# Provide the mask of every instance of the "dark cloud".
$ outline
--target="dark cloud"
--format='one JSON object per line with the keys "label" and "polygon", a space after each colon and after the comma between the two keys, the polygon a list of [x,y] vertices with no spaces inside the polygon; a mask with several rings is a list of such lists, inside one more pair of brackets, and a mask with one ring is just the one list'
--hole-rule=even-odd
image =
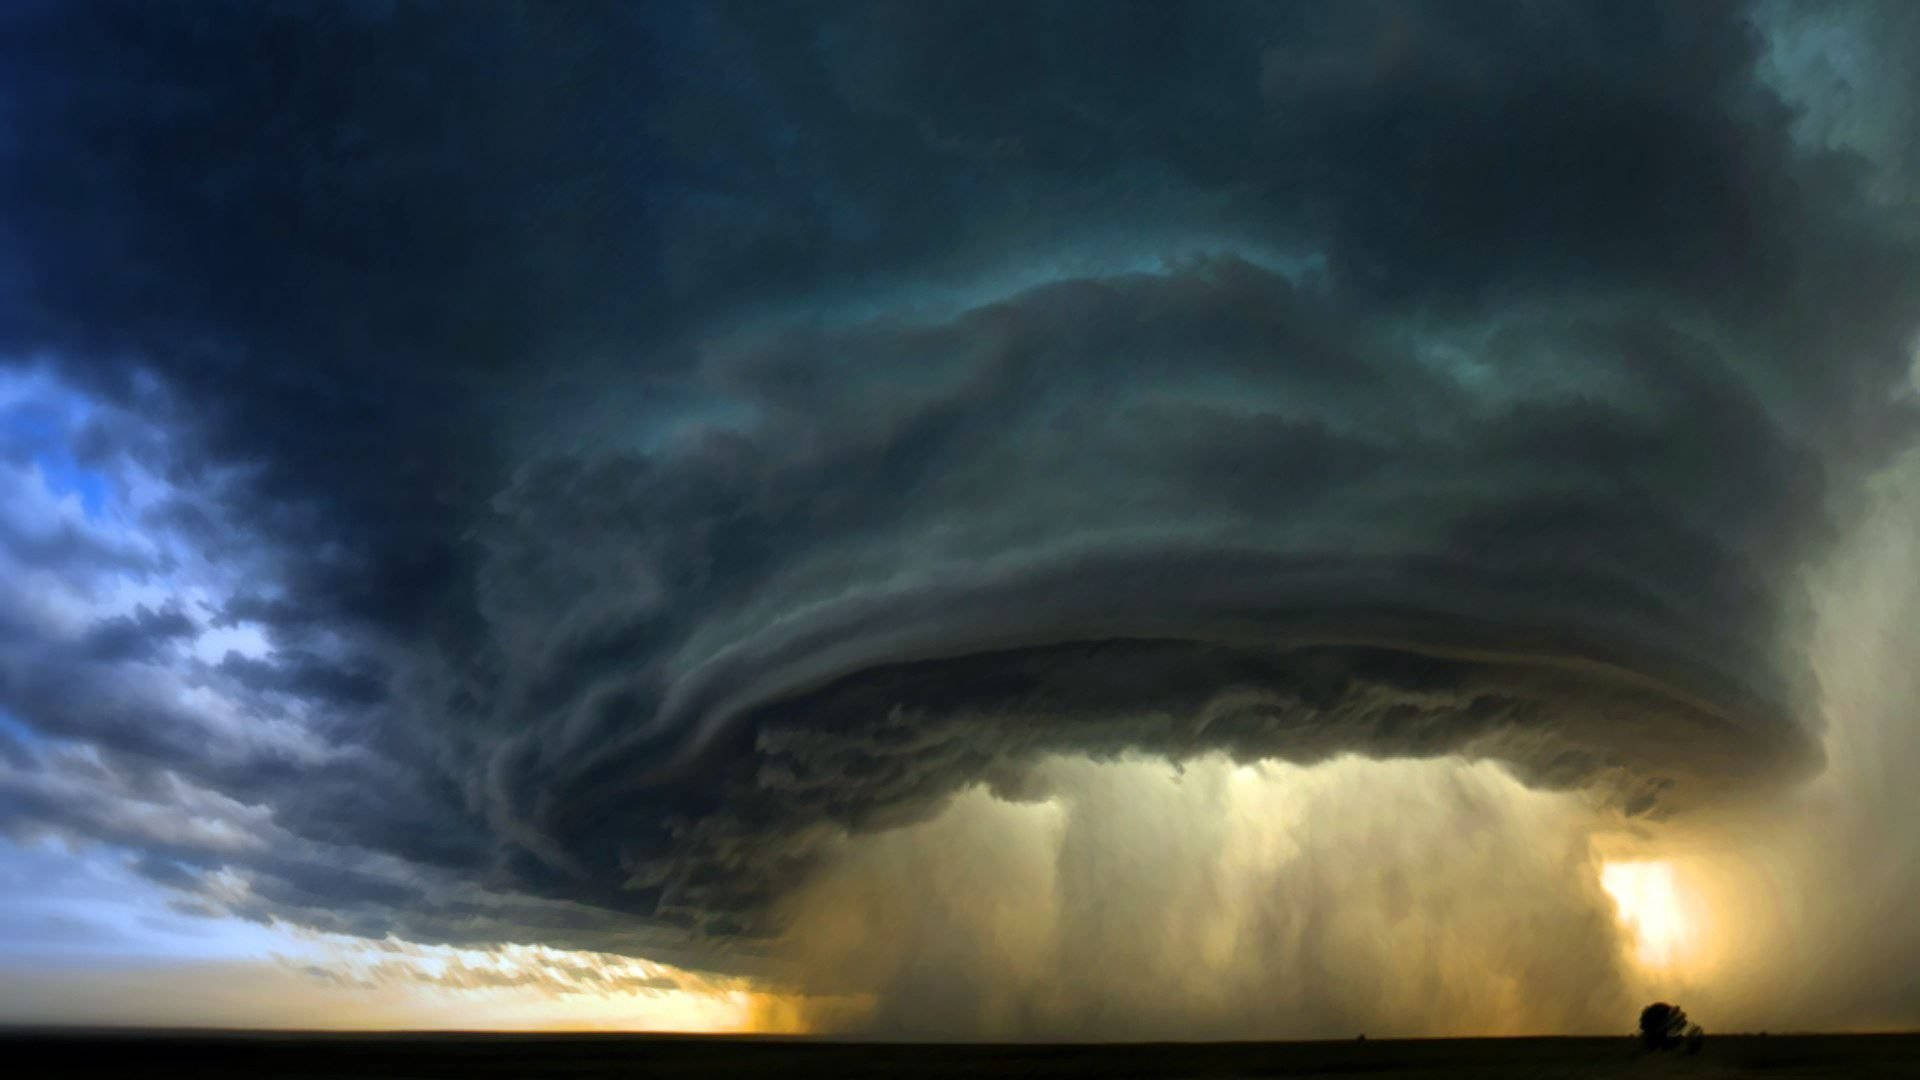
{"label": "dark cloud", "polygon": [[157,611],[140,604],[133,614],[101,620],[85,635],[85,649],[96,659],[104,661],[144,660],[153,658],[169,641],[197,636],[198,628],[192,619],[176,607]]}
{"label": "dark cloud", "polygon": [[[98,469],[144,467],[177,494],[145,508],[138,528],[239,570],[216,599],[109,616],[75,640],[25,617],[0,626],[0,703],[48,738],[94,746],[125,784],[169,773],[266,816],[282,855],[134,832],[45,785],[15,784],[8,815],[160,852],[150,877],[185,888],[181,867],[245,869],[252,915],[439,940],[615,941],[619,925],[752,931],[833,838],[922,819],[972,782],[1022,793],[1025,764],[1046,755],[1486,757],[1541,788],[1591,787],[1632,813],[1662,813],[1817,768],[1804,665],[1781,653],[1803,616],[1799,579],[1855,479],[1912,431],[1912,408],[1894,401],[1920,314],[1914,234],[1889,227],[1858,156],[1795,142],[1795,112],[1756,74],[1765,41],[1736,6],[1557,3],[1500,9],[1385,3],[1320,8],[1265,5],[38,5],[4,16],[4,173],[8,249],[0,340],[103,406],[69,441]],[[0,515],[0,547],[20,567],[179,572],[181,558],[119,559],[89,529]],[[251,628],[260,648],[195,659],[190,637]]]}
{"label": "dark cloud", "polygon": [[368,707],[379,703],[386,695],[384,674],[374,667],[357,668],[338,664],[304,653],[282,650],[270,661],[250,658],[230,652],[219,665],[219,670],[250,689],[263,692],[273,692],[345,707]]}

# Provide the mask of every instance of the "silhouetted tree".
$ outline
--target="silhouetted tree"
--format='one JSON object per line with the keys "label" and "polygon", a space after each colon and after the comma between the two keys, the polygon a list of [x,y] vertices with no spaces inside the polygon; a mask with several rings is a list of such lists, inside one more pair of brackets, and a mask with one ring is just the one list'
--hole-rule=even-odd
{"label": "silhouetted tree", "polygon": [[1682,1034],[1686,1032],[1688,1023],[1685,1013],[1677,1006],[1662,1002],[1656,1002],[1643,1009],[1640,1015],[1639,1026],[1641,1040],[1648,1049],[1662,1049],[1679,1043]]}
{"label": "silhouetted tree", "polygon": [[1685,1038],[1685,1052],[1690,1055],[1699,1054],[1704,1040],[1704,1030],[1697,1024],[1693,1024],[1687,1031]]}

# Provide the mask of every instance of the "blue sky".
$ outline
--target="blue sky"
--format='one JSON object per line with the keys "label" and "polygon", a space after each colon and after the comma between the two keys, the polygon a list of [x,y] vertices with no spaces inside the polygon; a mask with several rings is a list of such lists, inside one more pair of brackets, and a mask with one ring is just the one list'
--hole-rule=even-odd
{"label": "blue sky", "polygon": [[48,490],[57,497],[75,496],[88,517],[97,517],[104,512],[111,494],[108,479],[101,471],[82,465],[74,455],[74,441],[87,420],[89,409],[86,398],[74,392],[63,396],[0,405],[0,453],[12,458],[26,457],[35,466]]}

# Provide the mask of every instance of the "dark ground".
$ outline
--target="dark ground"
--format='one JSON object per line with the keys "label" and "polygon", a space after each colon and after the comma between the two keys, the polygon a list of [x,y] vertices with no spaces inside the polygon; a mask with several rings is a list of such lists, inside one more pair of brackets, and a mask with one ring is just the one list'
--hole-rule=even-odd
{"label": "dark ground", "polygon": [[146,1033],[69,1032],[0,1032],[0,1076],[121,1077],[462,1077],[704,1077],[760,1076],[840,1078],[906,1076],[919,1080],[976,1075],[1031,1077],[1254,1077],[1367,1076],[1464,1077],[1920,1077],[1920,1036],[1710,1036],[1699,1056],[1643,1053],[1629,1037],[1270,1043],[1073,1045],[942,1045],[853,1043],[761,1038],[614,1035]]}

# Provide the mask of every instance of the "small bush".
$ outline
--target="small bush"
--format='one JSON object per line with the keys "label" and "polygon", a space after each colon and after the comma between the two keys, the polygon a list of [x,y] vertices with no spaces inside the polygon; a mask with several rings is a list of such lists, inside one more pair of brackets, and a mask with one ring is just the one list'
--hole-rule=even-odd
{"label": "small bush", "polygon": [[1656,1001],[1642,1010],[1639,1021],[1639,1032],[1642,1043],[1649,1050],[1667,1049],[1678,1045],[1700,1030],[1696,1024],[1689,1032],[1687,1016],[1678,1006]]}

